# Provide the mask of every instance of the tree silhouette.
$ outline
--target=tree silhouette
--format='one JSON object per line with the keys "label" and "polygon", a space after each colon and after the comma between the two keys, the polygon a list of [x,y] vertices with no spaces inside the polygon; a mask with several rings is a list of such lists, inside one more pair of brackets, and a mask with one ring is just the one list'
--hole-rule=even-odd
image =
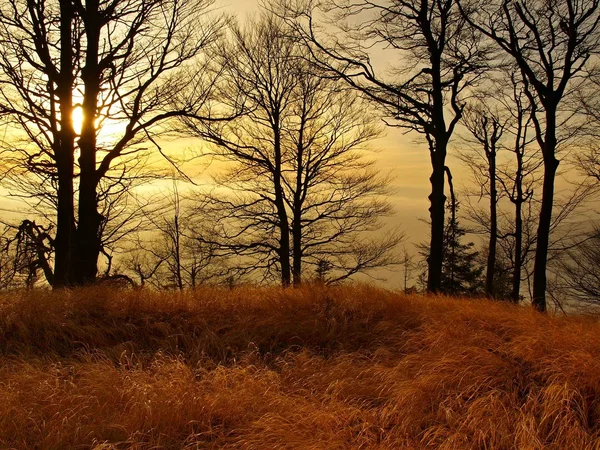
{"label": "tree silhouette", "polygon": [[[193,72],[185,70],[218,35],[223,21],[207,19],[205,14],[212,1],[118,0],[63,1],[47,0],[14,0],[3,4],[0,14],[0,37],[3,44],[0,53],[1,84],[0,113],[5,120],[19,129],[27,141],[10,149],[30,175],[39,179],[45,190],[54,196],[56,205],[56,236],[54,240],[54,286],[92,283],[96,278],[98,257],[101,251],[101,229],[104,220],[98,206],[103,183],[111,177],[111,169],[120,161],[131,161],[133,153],[145,148],[146,141],[160,149],[156,138],[167,129],[162,126],[168,119],[182,115],[196,117],[206,104],[208,89],[201,90],[195,79],[204,75],[199,61]],[[74,129],[73,113],[81,110],[82,119],[81,130]],[[196,89],[192,92],[185,88],[193,83]],[[127,163],[121,169],[128,171]]]}
{"label": "tree silhouette", "polygon": [[[480,256],[473,242],[463,243],[467,231],[460,223],[456,214],[459,208],[459,203],[453,205],[449,203],[447,207],[449,213],[444,229],[443,252],[444,256],[440,293],[455,296],[480,296],[484,289],[484,283],[482,277],[484,266],[479,264]],[[421,257],[429,257],[429,247],[425,244],[419,245]]]}
{"label": "tree silhouette", "polygon": [[498,115],[480,103],[465,112],[464,122],[466,127],[479,145],[481,152],[486,163],[483,170],[475,163],[471,155],[462,154],[462,158],[475,170],[475,176],[479,178],[482,195],[485,191],[489,199],[489,238],[487,250],[487,256],[485,284],[485,293],[488,298],[496,298],[494,277],[497,264],[498,217],[498,209],[499,195],[497,185],[498,178],[497,169],[497,155],[500,148],[500,142],[506,125]]}
{"label": "tree silhouette", "polygon": [[560,128],[561,122],[560,105],[569,94],[572,84],[581,76],[590,58],[598,49],[600,12],[599,3],[595,0],[560,0],[523,2],[511,0],[490,1],[485,4],[460,0],[461,10],[469,23],[495,43],[505,59],[516,65],[522,86],[531,106],[531,115],[538,143],[542,153],[544,164],[543,190],[537,235],[533,287],[533,305],[540,311],[546,311],[546,275],[556,175],[559,163],[557,152],[561,137]]}
{"label": "tree silhouette", "polygon": [[319,261],[326,259],[331,265],[330,281],[338,281],[357,273],[392,264],[391,251],[402,236],[394,231],[381,239],[373,238],[372,233],[381,227],[379,218],[390,213],[391,209],[385,198],[388,180],[378,176],[372,162],[363,158],[368,142],[378,136],[380,132],[368,107],[353,91],[324,76],[311,62],[305,47],[289,36],[289,29],[275,17],[267,16],[258,21],[248,22],[244,28],[233,27],[231,41],[221,47],[214,59],[222,78],[216,86],[222,104],[234,107],[243,98],[245,112],[235,120],[217,125],[200,126],[194,121],[187,121],[188,126],[197,135],[213,143],[213,154],[230,163],[228,170],[214,178],[218,188],[207,194],[199,208],[203,217],[212,219],[214,226],[208,235],[216,237],[223,256],[239,256],[244,263],[238,266],[238,270],[259,272],[268,277],[278,276],[283,286],[301,283],[305,266],[318,267]]}
{"label": "tree silhouette", "polygon": [[[430,1],[400,0],[385,4],[368,1],[345,2],[285,1],[272,2],[272,8],[293,24],[299,37],[309,44],[315,58],[323,68],[361,92],[379,107],[388,125],[416,131],[424,135],[429,148],[432,169],[430,202],[431,236],[427,287],[430,292],[438,292],[442,274],[445,197],[444,193],[446,156],[449,142],[463,113],[465,94],[479,80],[487,65],[487,49],[479,45],[480,39],[466,24],[455,1]],[[383,47],[396,53],[397,62],[391,71],[383,72],[372,65],[369,49]],[[327,36],[316,20],[324,9],[329,20],[328,25],[336,30]]]}

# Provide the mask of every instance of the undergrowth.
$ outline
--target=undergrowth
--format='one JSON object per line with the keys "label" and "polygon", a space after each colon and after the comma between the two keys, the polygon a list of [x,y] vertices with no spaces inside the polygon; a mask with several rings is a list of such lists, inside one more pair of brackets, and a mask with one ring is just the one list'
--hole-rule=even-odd
{"label": "undergrowth", "polygon": [[64,292],[33,291],[0,295],[0,448],[33,449],[209,449],[507,449],[600,449],[600,326],[594,318],[545,316],[526,308],[496,302],[402,295],[365,286],[325,287],[309,286],[297,289],[203,289],[181,293],[87,289]]}

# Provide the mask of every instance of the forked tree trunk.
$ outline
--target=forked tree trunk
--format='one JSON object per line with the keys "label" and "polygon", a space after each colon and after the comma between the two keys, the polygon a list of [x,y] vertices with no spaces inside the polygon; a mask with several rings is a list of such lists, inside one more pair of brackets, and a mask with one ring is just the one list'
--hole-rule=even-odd
{"label": "forked tree trunk", "polygon": [[498,232],[497,215],[497,199],[496,176],[496,154],[494,149],[490,149],[487,156],[489,164],[489,168],[488,172],[490,185],[490,233],[488,245],[488,253],[486,273],[486,296],[489,298],[495,298],[495,287],[494,282],[496,263],[497,241]]}
{"label": "forked tree trunk", "polygon": [[444,193],[445,175],[445,154],[442,154],[439,146],[432,157],[433,172],[430,179],[432,191],[429,196],[430,204],[431,232],[430,249],[428,261],[428,275],[427,290],[432,293],[439,292],[441,285],[443,261],[445,206],[446,197]]}
{"label": "forked tree trunk", "polygon": [[[281,158],[282,160],[281,147],[281,132],[276,126],[274,130],[275,140],[274,144],[275,160],[275,165],[273,173],[275,196],[275,203],[279,224],[279,242],[278,255],[281,273],[281,282],[283,287],[288,287],[291,283],[290,246],[290,232],[288,220],[288,216],[283,195]],[[279,118],[276,114],[274,121],[278,123]]]}
{"label": "forked tree trunk", "polygon": [[98,176],[96,168],[96,124],[97,106],[101,80],[101,71],[98,65],[99,45],[101,24],[96,21],[95,13],[99,9],[96,1],[87,2],[86,16],[84,20],[86,32],[86,58],[85,65],[82,70],[82,79],[84,84],[83,119],[81,136],[79,142],[80,154],[80,175],[78,237],[77,283],[81,285],[91,284],[96,281],[97,265],[101,247],[101,226],[102,218],[98,211],[97,191],[98,185]]}
{"label": "forked tree trunk", "polygon": [[539,312],[545,312],[547,308],[546,301],[546,289],[547,281],[546,276],[547,262],[554,196],[555,181],[556,173],[559,163],[555,156],[557,142],[556,137],[556,107],[546,106],[546,128],[545,139],[543,147],[544,171],[544,176],[541,208],[537,233],[537,237],[533,279],[533,297],[532,304]]}
{"label": "forked tree trunk", "polygon": [[74,281],[73,267],[76,255],[76,235],[74,211],[74,160],[75,134],[72,121],[73,105],[73,61],[72,24],[74,13],[70,2],[60,2],[61,33],[60,66],[60,72],[57,84],[57,90],[61,118],[60,123],[60,130],[55,133],[54,151],[55,155],[58,181],[57,192],[57,227],[54,245],[54,262],[53,287],[62,287],[71,285]]}

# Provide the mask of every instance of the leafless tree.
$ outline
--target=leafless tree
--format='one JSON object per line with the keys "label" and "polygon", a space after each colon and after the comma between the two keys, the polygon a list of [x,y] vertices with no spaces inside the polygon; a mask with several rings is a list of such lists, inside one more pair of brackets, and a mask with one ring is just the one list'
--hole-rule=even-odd
{"label": "leafless tree", "polygon": [[[478,96],[480,100],[476,103],[475,122],[466,120],[467,128],[477,133],[479,137],[464,139],[470,150],[462,153],[461,158],[472,170],[476,192],[468,197],[468,215],[477,232],[489,236],[489,242],[498,246],[496,254],[500,261],[510,262],[512,267],[512,285],[510,297],[515,303],[519,301],[523,268],[530,254],[535,248],[535,233],[531,233],[531,224],[538,221],[533,216],[537,211],[537,204],[533,196],[538,187],[539,169],[542,163],[532,137],[530,110],[528,101],[514,72],[509,69],[489,78],[487,84]],[[487,211],[470,202],[471,196],[479,200],[485,198],[489,200],[490,206]],[[488,133],[482,131],[483,116],[487,117]],[[492,262],[489,247],[486,253],[489,268]],[[513,206],[512,210],[505,204],[507,199]],[[490,279],[486,277],[489,292]],[[505,264],[494,264],[504,268]]]}
{"label": "leafless tree", "polygon": [[481,196],[486,195],[489,199],[489,239],[487,249],[487,255],[485,289],[486,296],[490,298],[496,298],[494,277],[497,264],[498,216],[498,209],[499,195],[497,185],[497,156],[506,124],[500,117],[482,103],[478,103],[464,113],[464,124],[478,145],[478,152],[486,163],[482,166],[476,163],[472,154],[463,153],[461,159],[467,163],[474,170],[474,174],[481,189]]}
{"label": "leafless tree", "polygon": [[230,162],[229,169],[215,178],[217,188],[203,198],[202,213],[215,220],[211,235],[217,237],[221,256],[240,256],[239,272],[259,271],[267,276],[277,276],[283,285],[300,284],[305,264],[316,268],[325,257],[330,265],[330,281],[335,282],[355,274],[393,263],[392,250],[401,237],[396,231],[382,238],[373,235],[380,226],[379,218],[392,212],[385,198],[388,182],[374,171],[374,162],[363,158],[367,144],[380,133],[366,104],[351,90],[322,75],[319,68],[310,63],[310,54],[292,38],[286,25],[275,17],[267,15],[258,21],[248,22],[244,29],[234,25],[231,41],[222,47],[215,59],[222,73],[218,91],[223,103],[236,105],[241,97],[245,102],[245,114],[236,120],[214,126],[197,127],[196,122],[187,121],[197,135],[213,143],[213,150],[218,157]]}
{"label": "leafless tree", "polygon": [[[478,82],[487,65],[487,50],[481,46],[478,34],[468,27],[454,0],[418,1],[414,0],[378,1],[343,1],[287,0],[272,3],[272,8],[294,25],[298,35],[309,44],[315,58],[323,68],[361,92],[377,105],[386,118],[385,123],[416,131],[424,136],[428,144],[432,164],[430,204],[431,236],[427,287],[431,293],[440,289],[443,255],[444,214],[446,198],[444,194],[446,157],[449,142],[462,115],[469,88]],[[377,69],[372,63],[370,51],[381,49],[398,61],[389,71]],[[321,27],[316,20],[323,15],[328,19],[326,27]],[[325,33],[327,26],[332,32]]]}
{"label": "leafless tree", "polygon": [[518,67],[522,85],[531,107],[531,114],[537,141],[542,153],[544,164],[543,188],[537,236],[533,286],[533,305],[540,311],[546,311],[546,275],[556,175],[559,163],[557,152],[561,137],[565,129],[565,119],[561,112],[561,105],[582,75],[592,55],[598,52],[600,9],[598,0],[568,0],[532,1],[498,0],[485,3],[461,0],[459,4],[466,20],[479,31],[492,40],[508,61]]}
{"label": "leafless tree", "polygon": [[414,259],[415,259],[415,255],[410,252],[404,247],[401,254],[400,263],[403,269],[403,291],[406,295],[415,287],[409,287],[409,282],[411,279],[413,270],[418,268],[417,264]]}
{"label": "leafless tree", "polygon": [[558,270],[555,271],[556,278],[554,287],[564,299],[568,299],[573,307],[578,302],[585,304],[596,304],[600,303],[600,230],[596,229],[592,231],[574,247],[568,250],[563,254],[558,263]]}
{"label": "leafless tree", "polygon": [[225,277],[225,261],[216,259],[213,248],[201,240],[194,230],[194,216],[196,211],[191,207],[192,202],[180,193],[179,181],[174,174],[172,186],[161,198],[152,197],[153,208],[145,208],[146,220],[149,226],[139,229],[119,259],[119,263],[125,271],[138,281],[141,287],[148,283],[158,289],[179,289],[194,288],[204,283],[219,281]]}
{"label": "leafless tree", "polygon": [[600,146],[598,142],[600,135],[598,127],[600,123],[600,102],[597,97],[597,93],[600,86],[600,67],[596,66],[589,71],[586,80],[579,93],[579,110],[585,118],[584,136],[579,143],[584,150],[575,154],[575,165],[582,175],[586,176],[593,182],[600,183]]}
{"label": "leafless tree", "polygon": [[51,284],[53,275],[50,265],[50,258],[53,248],[53,240],[50,234],[52,226],[44,227],[31,220],[24,220],[19,225],[4,224],[0,238],[0,289],[25,287],[32,288],[40,279],[39,272],[41,271],[47,281]]}
{"label": "leafless tree", "polygon": [[[10,0],[2,3],[0,10],[0,61],[2,93],[0,99],[0,114],[9,125],[17,127],[25,139],[9,149],[15,158],[19,156],[27,173],[37,177],[45,192],[51,192],[56,202],[56,236],[54,240],[54,286],[91,283],[96,279],[98,258],[101,251],[100,231],[104,220],[98,206],[103,184],[117,163],[150,144],[160,149],[157,138],[166,128],[162,126],[171,118],[183,115],[197,117],[206,105],[207,90],[195,79],[203,76],[202,70],[186,70],[191,63],[198,61],[203,49],[215,40],[223,24],[223,19],[208,19],[205,14],[213,1],[133,0],[60,1],[52,0]],[[82,118],[81,129],[76,129],[73,118],[78,110]],[[208,111],[205,119],[215,119]],[[193,91],[185,88],[194,85]]]}

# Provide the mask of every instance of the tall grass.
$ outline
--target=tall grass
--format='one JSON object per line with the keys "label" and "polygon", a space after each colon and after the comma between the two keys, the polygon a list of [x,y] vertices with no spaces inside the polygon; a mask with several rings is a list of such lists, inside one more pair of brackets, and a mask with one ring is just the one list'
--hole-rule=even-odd
{"label": "tall grass", "polygon": [[299,289],[203,289],[182,294],[94,289],[59,293],[40,291],[0,296],[0,448],[37,449],[157,449],[203,448],[259,449],[600,449],[600,325],[592,318],[543,316],[523,307],[485,301],[405,296],[364,286],[328,288],[311,286]]}

